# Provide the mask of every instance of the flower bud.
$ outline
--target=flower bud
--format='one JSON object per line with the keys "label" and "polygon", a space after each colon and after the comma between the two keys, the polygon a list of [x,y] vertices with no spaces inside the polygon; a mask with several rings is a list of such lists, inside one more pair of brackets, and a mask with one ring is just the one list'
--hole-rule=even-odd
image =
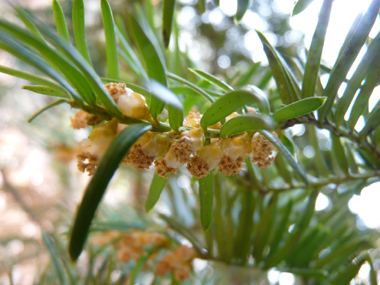
{"label": "flower bud", "polygon": [[246,113],[251,114],[256,114],[257,112],[255,109],[255,108],[247,106],[246,109],[248,112]]}
{"label": "flower bud", "polygon": [[226,117],[226,121],[228,121],[233,118],[239,116],[239,114],[235,112],[233,112],[233,113]]}
{"label": "flower bud", "polygon": [[188,115],[184,120],[184,124],[182,124],[186,127],[190,127],[199,128],[200,126],[200,121],[202,116],[198,113],[200,112],[194,112],[190,111]]}
{"label": "flower bud", "polygon": [[223,125],[219,122],[215,123],[215,124],[208,127],[207,129],[216,129],[220,130],[222,126]]}
{"label": "flower bud", "polygon": [[109,122],[99,126],[93,130],[90,134],[89,139],[86,139],[81,142],[81,152],[77,155],[78,161],[78,169],[83,172],[87,171],[90,175],[94,173],[96,169],[98,162],[102,157],[110,144],[115,139],[117,130],[117,121],[113,120]]}
{"label": "flower bud", "polygon": [[239,156],[244,156],[246,153],[249,146],[250,141],[250,137],[246,134],[245,134],[231,138],[228,138],[224,140],[224,154],[227,156],[231,157],[232,160],[236,160]]}
{"label": "flower bud", "polygon": [[167,133],[157,133],[159,134],[155,134],[145,145],[144,144],[142,150],[146,155],[154,157],[163,157],[168,151],[171,145],[173,140],[172,139]]}
{"label": "flower bud", "polygon": [[126,85],[122,83],[111,83],[104,86],[115,101],[118,107],[123,114],[129,117],[137,119],[142,119],[150,121],[152,120],[148,106],[147,106],[145,98],[141,95],[126,87]]}
{"label": "flower bud", "polygon": [[201,128],[197,128],[189,131],[184,131],[186,132],[181,133],[180,138],[187,138],[190,140],[191,150],[192,148],[191,152],[194,153],[200,150],[202,147],[205,140],[205,138],[203,130]]}
{"label": "flower bud", "polygon": [[92,131],[89,136],[89,141],[83,144],[82,142],[82,147],[87,147],[87,146],[91,147],[87,150],[93,154],[97,154],[100,157],[102,157],[111,142],[115,139],[117,130],[117,122],[113,120],[105,124],[101,125],[94,129]]}
{"label": "flower bud", "polygon": [[208,165],[210,171],[217,167],[223,154],[222,145],[222,140],[220,140],[203,147],[202,148],[199,153],[199,156],[202,160],[207,161]]}
{"label": "flower bud", "polygon": [[117,105],[121,112],[125,115],[132,118],[139,119],[151,120],[150,112],[148,106],[144,97],[140,94],[133,92],[131,89],[127,88],[127,94],[125,95],[121,95],[117,101]]}

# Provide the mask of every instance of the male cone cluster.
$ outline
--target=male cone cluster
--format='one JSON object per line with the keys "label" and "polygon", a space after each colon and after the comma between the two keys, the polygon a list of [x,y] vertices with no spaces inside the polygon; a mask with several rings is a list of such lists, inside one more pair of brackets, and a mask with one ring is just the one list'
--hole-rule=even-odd
{"label": "male cone cluster", "polygon": [[[190,112],[184,121],[184,127],[192,128],[179,134],[172,132],[148,132],[139,138],[123,159],[123,163],[139,169],[149,169],[153,163],[158,175],[165,178],[171,173],[176,173],[178,168],[187,163],[187,169],[193,177],[200,178],[206,176],[218,166],[218,171],[228,176],[238,174],[244,165],[243,160],[252,154],[252,160],[259,168],[269,166],[274,160],[278,150],[263,136],[258,132],[252,135],[246,133],[230,138],[212,138],[209,145],[204,145],[205,137],[203,130],[200,126],[201,115],[197,112]],[[116,136],[126,125],[118,124],[116,118],[93,129],[89,137],[81,142],[81,152],[77,155],[78,161],[78,170],[92,175],[105,151]],[[149,109],[143,96],[126,87],[123,83],[111,83],[104,86],[112,97],[123,114],[132,118],[152,121]],[[92,125],[96,120],[84,111],[80,111],[71,119],[73,128],[83,128],[89,126],[89,119]],[[222,124],[218,123],[208,129],[220,129]],[[226,120],[236,117],[238,113],[232,113]]]}
{"label": "male cone cluster", "polygon": [[[118,255],[120,260],[125,263],[128,263],[133,260],[137,261],[143,254],[147,248],[154,248],[156,249],[150,256],[142,270],[144,271],[150,268],[154,268],[155,273],[159,276],[163,276],[168,273],[173,273],[174,277],[177,281],[182,282],[189,277],[191,270],[192,262],[198,255],[196,251],[192,248],[184,245],[177,245],[173,246],[170,241],[166,236],[159,233],[148,232],[146,231],[132,230],[131,233],[126,234],[121,238],[116,246],[119,251]],[[159,253],[159,249],[164,249],[168,252],[164,256],[160,258]]]}

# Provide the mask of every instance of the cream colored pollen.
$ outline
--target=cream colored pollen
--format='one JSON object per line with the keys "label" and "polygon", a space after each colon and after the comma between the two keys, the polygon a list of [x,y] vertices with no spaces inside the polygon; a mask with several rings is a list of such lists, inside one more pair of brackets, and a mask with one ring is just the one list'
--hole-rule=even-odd
{"label": "cream colored pollen", "polygon": [[[257,132],[253,137],[252,140],[252,162],[256,164],[259,168],[264,167],[268,167],[274,160],[276,156],[278,151],[277,150],[264,136]],[[277,134],[273,132],[272,133],[277,139]]]}

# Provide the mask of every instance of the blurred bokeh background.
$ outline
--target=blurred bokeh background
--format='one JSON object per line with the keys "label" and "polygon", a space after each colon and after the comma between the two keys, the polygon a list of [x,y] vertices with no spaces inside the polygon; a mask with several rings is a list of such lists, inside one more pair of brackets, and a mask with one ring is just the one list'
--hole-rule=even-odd
{"label": "blurred bokeh background", "polygon": [[[0,284],[9,284],[9,271],[15,284],[32,284],[37,275],[44,270],[51,258],[42,240],[41,230],[64,240],[66,234],[89,177],[76,169],[75,148],[80,141],[88,136],[89,130],[73,130],[70,126],[70,119],[75,113],[67,106],[61,105],[43,114],[28,125],[27,120],[39,109],[51,102],[50,98],[19,89],[26,81],[0,73],[0,268]],[[250,69],[254,63],[264,66],[254,79],[264,88],[268,88],[274,84],[265,54],[255,30],[262,31],[272,45],[286,55],[305,57],[304,46],[309,46],[318,17],[318,12],[322,1],[317,0],[302,14],[290,18],[295,0],[253,0],[240,25],[236,25],[232,17],[236,11],[236,0],[220,0],[220,7],[216,7],[209,0],[206,13],[200,14],[196,0],[180,0],[177,8],[180,51],[188,52],[190,59],[197,68],[210,72],[231,82],[240,74]],[[137,171],[121,167],[111,185],[103,202],[100,219],[140,221],[144,220],[142,211],[152,173]],[[366,10],[370,0],[335,0],[323,55],[325,65],[331,67],[334,63],[350,26],[358,13]],[[104,35],[99,0],[87,0],[86,5],[86,29],[90,52],[95,68],[100,75],[105,75]],[[378,204],[380,197],[380,183],[375,183],[350,200],[349,205],[351,211],[357,215],[356,222],[359,229],[380,229],[380,208]],[[34,12],[50,24],[55,25],[50,0],[18,0],[17,4]],[[312,160],[315,150],[302,139],[305,129],[301,124],[291,130],[296,139],[298,154]],[[3,51],[0,51],[0,65],[31,71],[30,68]],[[294,284],[294,277],[290,274],[271,271],[268,276],[271,284]],[[19,23],[6,0],[0,0],[0,16]],[[114,11],[126,11],[133,1],[109,0]],[[189,191],[190,177],[182,174],[174,183],[185,191]],[[330,206],[331,200],[321,193],[317,201],[317,210],[322,211]],[[318,135],[325,151],[332,150],[327,132],[321,131]],[[60,0],[69,24],[70,22],[72,1]],[[163,202],[174,198],[165,193],[157,208],[162,212],[172,211]],[[370,98],[370,108],[374,107],[380,98],[379,87]],[[364,265],[358,276],[364,280],[368,277],[368,269]],[[380,29],[380,23],[378,19],[370,35],[374,36]],[[160,15],[155,15],[157,26],[161,24]],[[322,79],[324,85],[328,77],[327,73]],[[364,126],[358,122],[357,131]],[[160,5],[160,1],[156,0],[153,5]],[[359,57],[366,51],[364,47]]]}

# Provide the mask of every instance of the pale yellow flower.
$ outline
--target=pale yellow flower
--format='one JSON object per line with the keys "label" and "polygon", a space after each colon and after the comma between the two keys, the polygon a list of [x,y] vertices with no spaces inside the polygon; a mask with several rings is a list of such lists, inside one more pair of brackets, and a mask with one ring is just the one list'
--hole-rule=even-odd
{"label": "pale yellow flower", "polygon": [[80,147],[80,152],[77,156],[78,160],[78,169],[83,172],[87,171],[91,175],[94,173],[100,160],[113,140],[115,139],[117,131],[117,121],[113,120],[109,122],[99,126],[93,130],[90,134],[89,139],[82,140]]}

